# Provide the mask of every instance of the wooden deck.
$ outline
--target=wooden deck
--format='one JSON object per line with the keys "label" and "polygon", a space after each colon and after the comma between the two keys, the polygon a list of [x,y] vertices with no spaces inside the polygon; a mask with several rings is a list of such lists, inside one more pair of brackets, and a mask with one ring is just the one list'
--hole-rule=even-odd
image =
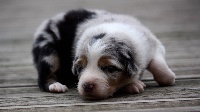
{"label": "wooden deck", "polygon": [[[0,3],[0,111],[13,111],[17,112],[46,111],[54,112],[67,111],[134,111],[138,112],[143,111],[150,112],[173,111],[200,111],[200,0],[92,0],[50,0],[31,0],[1,0]],[[80,7],[84,8],[99,9],[103,9],[118,13],[122,13],[134,15],[153,31],[166,47],[167,54],[166,56],[168,64],[177,75],[176,83],[174,86],[166,87],[160,87],[153,81],[150,73],[146,72],[143,78],[144,81],[147,86],[142,94],[136,94],[132,95],[122,94],[114,95],[114,97],[105,100],[97,101],[91,101],[85,100],[80,97],[75,89],[71,89],[69,92],[61,94],[46,93],[39,90],[36,83],[37,81],[37,75],[32,63],[31,49],[33,34],[36,28],[41,22],[43,19],[48,18],[58,13],[71,9],[80,8]]]}

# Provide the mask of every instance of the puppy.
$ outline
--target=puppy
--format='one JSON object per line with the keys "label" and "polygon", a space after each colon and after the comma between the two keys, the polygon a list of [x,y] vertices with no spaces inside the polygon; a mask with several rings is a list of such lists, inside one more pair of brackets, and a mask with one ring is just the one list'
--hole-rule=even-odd
{"label": "puppy", "polygon": [[103,99],[107,98],[120,89],[128,93],[139,93],[144,91],[145,84],[139,80],[143,73],[147,69],[152,73],[155,80],[158,84],[163,86],[172,85],[175,81],[175,75],[167,65],[165,59],[165,51],[164,47],[158,39],[144,26],[140,22],[134,18],[126,15],[115,14],[104,11],[79,9],[80,10],[72,10],[66,13],[61,13],[50,19],[44,21],[39,27],[35,33],[32,52],[34,63],[38,73],[38,84],[41,90],[51,92],[59,93],[68,91],[68,87],[76,87],[77,84],[78,91],[84,98],[95,99]]}

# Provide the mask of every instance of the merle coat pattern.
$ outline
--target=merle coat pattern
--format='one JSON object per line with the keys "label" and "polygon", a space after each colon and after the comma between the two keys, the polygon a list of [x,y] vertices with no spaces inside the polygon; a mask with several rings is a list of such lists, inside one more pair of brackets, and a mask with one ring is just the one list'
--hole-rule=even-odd
{"label": "merle coat pattern", "polygon": [[72,10],[68,12],[59,14],[51,18],[44,21],[37,30],[35,34],[32,51],[34,63],[38,73],[38,84],[41,90],[49,92],[65,92],[69,89],[66,87],[76,87],[78,84],[78,90],[81,95],[87,98],[98,99],[103,99],[110,96],[119,89],[122,88],[129,93],[141,93],[146,85],[137,78],[142,76],[142,74],[145,69],[149,70],[153,75],[155,80],[161,85],[172,85],[175,80],[175,74],[171,71],[167,65],[164,57],[165,53],[165,49],[159,40],[145,27],[137,20],[132,17],[124,15],[114,14],[105,11],[80,9],[78,10]]}

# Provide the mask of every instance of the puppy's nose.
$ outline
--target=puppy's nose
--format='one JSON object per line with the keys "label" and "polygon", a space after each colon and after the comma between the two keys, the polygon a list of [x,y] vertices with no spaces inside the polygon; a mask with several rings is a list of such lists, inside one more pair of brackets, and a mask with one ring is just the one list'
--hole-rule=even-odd
{"label": "puppy's nose", "polygon": [[91,92],[94,88],[94,84],[88,83],[86,83],[82,85],[83,88],[85,92]]}

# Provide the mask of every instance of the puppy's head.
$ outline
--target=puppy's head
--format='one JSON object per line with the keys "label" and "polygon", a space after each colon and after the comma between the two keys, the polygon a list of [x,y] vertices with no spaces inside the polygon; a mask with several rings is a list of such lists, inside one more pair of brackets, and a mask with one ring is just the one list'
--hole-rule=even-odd
{"label": "puppy's head", "polygon": [[88,44],[87,48],[87,52],[81,53],[81,55],[76,57],[73,63],[73,65],[72,69],[73,73],[79,77],[78,90],[81,95],[86,98],[93,99],[103,99],[113,95],[113,93],[123,86],[129,83],[132,77],[136,74],[137,70],[137,66],[135,65],[131,50],[125,43],[117,41],[113,38],[106,39],[100,38],[101,37],[105,35],[99,35],[99,37],[98,36],[94,37],[94,39]]}

